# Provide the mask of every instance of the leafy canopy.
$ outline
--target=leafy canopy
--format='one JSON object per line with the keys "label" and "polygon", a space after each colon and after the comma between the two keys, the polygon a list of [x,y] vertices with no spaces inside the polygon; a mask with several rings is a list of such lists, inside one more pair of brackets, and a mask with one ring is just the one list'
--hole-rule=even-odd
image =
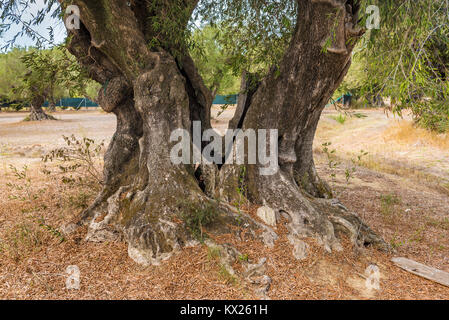
{"label": "leafy canopy", "polygon": [[[362,95],[368,93],[392,97],[393,111],[399,113],[405,108],[411,108],[418,122],[432,129],[442,131],[449,128],[449,108],[447,102],[449,87],[447,79],[449,50],[448,42],[449,2],[444,0],[360,0],[361,10],[360,26],[365,26],[365,21],[371,17],[365,10],[369,5],[377,5],[380,10],[380,29],[368,31],[356,51],[355,56],[358,62],[357,71],[363,77],[357,77],[357,83],[353,85]],[[200,64],[207,63],[197,52],[215,53],[211,49],[211,41],[202,41],[207,35],[206,25],[218,30],[214,43],[229,68],[238,76],[242,70],[257,71],[265,71],[279,62],[290,41],[296,22],[297,2],[292,0],[200,0],[191,17],[191,8],[184,9],[184,0],[171,0],[167,10],[158,11],[159,7],[167,4],[168,0],[147,1],[147,10],[142,14],[147,16],[148,25],[154,32],[147,40],[151,49],[168,48],[175,55],[188,49]],[[12,24],[23,24],[22,32],[34,38],[39,45],[45,42],[40,35],[33,32],[33,27],[42,22],[45,15],[57,16],[62,14],[57,0],[41,0],[47,5],[35,15],[27,19],[24,13],[35,1],[5,0],[0,3],[0,33],[9,29]],[[199,65],[209,86],[213,85],[215,72],[207,66]],[[221,59],[209,58],[221,67]],[[7,43],[11,45],[16,41],[15,37]],[[151,14],[155,12],[163,12],[157,15]],[[203,39],[199,36],[203,31]]]}
{"label": "leafy canopy", "polygon": [[29,102],[34,96],[38,95],[51,100],[56,100],[65,96],[85,96],[94,93],[91,91],[98,91],[98,85],[95,85],[93,81],[89,80],[84,70],[80,67],[75,58],[63,47],[54,47],[56,48],[39,50],[36,48],[15,48],[5,54],[0,54],[0,96],[6,101],[20,101],[24,103]]}
{"label": "leafy canopy", "polygon": [[220,28],[208,25],[194,31],[192,36],[193,41],[196,45],[191,48],[190,53],[207,87],[213,92],[224,95],[236,93],[240,90],[240,77],[234,74],[228,53],[224,50],[220,42],[222,33]]}
{"label": "leafy canopy", "polygon": [[381,21],[380,29],[373,29],[366,34],[355,51],[354,62],[343,86],[357,94],[363,96],[381,95],[392,99],[392,111],[398,114],[403,110],[410,108],[415,118],[416,122],[432,130],[441,131],[449,130],[449,84],[448,80],[449,72],[449,2],[445,0],[401,0],[385,1],[373,1],[380,6]]}

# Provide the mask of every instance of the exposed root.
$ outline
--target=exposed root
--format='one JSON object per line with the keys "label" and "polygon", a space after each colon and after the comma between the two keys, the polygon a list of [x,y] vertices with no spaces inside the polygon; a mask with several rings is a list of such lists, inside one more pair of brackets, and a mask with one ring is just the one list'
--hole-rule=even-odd
{"label": "exposed root", "polygon": [[355,246],[362,247],[372,246],[383,251],[391,251],[391,247],[368,226],[367,226],[357,214],[349,211],[336,199],[329,200],[321,199],[317,199],[314,203],[315,208],[325,214],[333,225],[334,229],[337,233],[340,232],[348,235]]}
{"label": "exposed root", "polygon": [[[264,205],[273,209],[278,213],[278,216],[282,215],[288,219],[287,227],[289,232],[289,239],[295,249],[294,254],[300,260],[304,258],[307,254],[307,248],[301,240],[308,237],[315,238],[328,252],[337,251],[341,251],[342,247],[338,239],[338,233],[341,232],[348,235],[355,246],[360,247],[371,245],[375,246],[383,250],[389,250],[389,246],[374,232],[355,214],[350,212],[335,199],[327,199],[315,198],[303,193],[290,176],[281,171],[277,175],[270,177],[257,176],[257,184],[252,186],[253,194],[257,195],[257,200]],[[256,185],[258,189],[254,189]]]}
{"label": "exposed root", "polygon": [[[238,277],[255,292],[258,297],[265,300],[270,299],[268,295],[272,280],[266,273],[266,263],[267,259],[265,258],[260,259],[257,263],[253,263],[250,260],[246,261],[239,259],[242,255],[239,251],[230,245],[226,244],[221,245],[209,240],[205,242],[209,249],[217,252],[219,264],[226,270],[231,277]],[[244,271],[240,273],[236,272],[232,265],[236,262],[243,264]]]}
{"label": "exposed root", "polygon": [[53,120],[57,120],[56,118],[50,115],[49,115],[42,111],[40,112],[32,111],[29,116],[28,116],[22,121],[34,121]]}

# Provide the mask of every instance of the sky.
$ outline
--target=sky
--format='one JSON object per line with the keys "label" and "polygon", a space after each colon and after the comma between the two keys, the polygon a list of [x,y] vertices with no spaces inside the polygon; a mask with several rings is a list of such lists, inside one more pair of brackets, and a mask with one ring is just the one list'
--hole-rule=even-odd
{"label": "sky", "polygon": [[[34,28],[32,29],[49,40],[50,40],[48,28],[51,27],[53,28],[54,36],[54,44],[58,44],[64,41],[66,36],[66,32],[63,21],[59,19],[53,19],[51,16],[51,12],[48,15],[40,25],[32,27]],[[17,33],[21,31],[23,26],[21,23],[17,25],[13,25],[9,31],[0,36],[0,48],[4,46],[7,42],[7,41],[12,39]],[[37,0],[36,3],[30,5],[30,7],[24,15],[24,20],[30,19],[38,10],[45,7],[43,0]],[[16,39],[15,46],[31,46],[36,45],[34,41],[25,35]],[[4,23],[1,20],[0,23]]]}

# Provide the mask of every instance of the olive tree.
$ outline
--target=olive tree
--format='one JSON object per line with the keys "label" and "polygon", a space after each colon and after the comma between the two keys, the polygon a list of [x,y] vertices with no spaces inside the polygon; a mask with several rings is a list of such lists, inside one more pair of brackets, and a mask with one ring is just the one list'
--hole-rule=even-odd
{"label": "olive tree", "polygon": [[16,93],[27,99],[30,103],[31,113],[28,118],[30,121],[51,120],[55,120],[55,118],[45,113],[42,107],[45,101],[48,100],[50,112],[55,111],[56,105],[56,97],[65,94],[85,94],[86,88],[88,83],[88,79],[83,68],[77,62],[73,56],[69,54],[65,48],[55,47],[50,50],[42,50],[32,49],[20,58],[28,71],[22,76],[22,85],[16,88]]}
{"label": "olive tree", "polygon": [[[129,254],[136,261],[147,264],[158,263],[194,240],[182,218],[189,211],[216,216],[206,227],[210,233],[228,233],[235,229],[228,226],[234,225],[245,229],[255,237],[259,237],[268,245],[272,245],[277,236],[273,229],[244,214],[239,215],[230,203],[241,197],[240,190],[244,185],[246,197],[254,203],[273,209],[278,218],[282,216],[288,221],[289,239],[293,242],[306,237],[315,238],[328,251],[343,250],[337,235],[346,233],[356,246],[375,245],[384,248],[388,246],[357,215],[350,212],[336,200],[326,182],[318,176],[313,159],[313,142],[319,119],[325,106],[344,78],[351,64],[352,50],[365,30],[359,26],[359,3],[354,0],[217,1],[179,0],[76,0],[59,2],[66,19],[79,19],[79,28],[68,27],[68,49],[88,71],[90,77],[102,85],[98,97],[101,108],[117,116],[117,127],[105,156],[103,189],[94,202],[84,213],[78,224],[89,224],[88,240],[114,239],[123,235],[129,246]],[[278,145],[277,161],[278,167],[274,174],[263,175],[265,167],[263,163],[249,164],[175,164],[169,156],[178,141],[171,140],[172,132],[182,129],[190,133],[191,146],[204,149],[204,143],[194,144],[195,125],[201,123],[201,133],[211,128],[210,109],[213,97],[189,54],[190,24],[192,17],[205,20],[220,19],[230,32],[229,39],[238,35],[234,63],[249,71],[243,84],[246,88],[239,99],[239,106],[229,129],[253,130],[268,129],[278,130],[278,138],[268,140],[267,149]],[[268,69],[254,75],[248,65],[257,68],[269,64]]]}

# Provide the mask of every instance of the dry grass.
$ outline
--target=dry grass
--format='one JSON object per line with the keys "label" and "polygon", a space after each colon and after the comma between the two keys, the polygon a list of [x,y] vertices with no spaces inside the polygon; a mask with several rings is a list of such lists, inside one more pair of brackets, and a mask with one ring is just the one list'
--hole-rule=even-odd
{"label": "dry grass", "polygon": [[[143,268],[128,258],[126,243],[88,243],[83,240],[86,230],[82,230],[62,241],[55,231],[66,221],[72,220],[95,195],[89,188],[63,184],[60,179],[42,174],[37,166],[29,169],[31,183],[29,194],[39,196],[30,202],[26,199],[9,199],[9,195],[18,193],[5,185],[6,180],[17,183],[10,169],[1,173],[0,184],[0,237],[2,245],[0,264],[0,298],[56,299],[257,299],[252,290],[241,279],[230,277],[217,262],[216,255],[204,246],[186,249],[161,266]],[[343,253],[328,254],[312,240],[307,241],[311,248],[307,260],[299,262],[293,258],[292,247],[288,241],[286,229],[282,223],[276,228],[280,237],[273,249],[266,248],[259,242],[245,237],[245,232],[241,232],[242,242],[230,235],[213,239],[220,243],[232,243],[250,262],[256,262],[263,257],[267,258],[267,274],[274,280],[268,296],[274,299],[446,299],[449,295],[449,289],[406,273],[392,266],[388,256],[371,249],[362,251],[354,250],[348,242],[343,242],[346,249]],[[390,241],[397,235],[412,239],[417,225],[411,223],[414,219],[399,218],[394,225],[386,221],[378,211],[378,207],[352,207],[354,203],[367,205],[372,204],[382,205],[379,197],[371,201],[367,197],[374,193],[363,188],[345,191],[345,203],[365,215],[368,221]],[[438,267],[444,267],[442,256],[447,255],[447,249],[435,249],[435,254],[424,259],[422,253],[433,238],[444,237],[447,233],[447,222],[436,215],[427,215],[420,219],[426,226],[424,237],[417,233],[414,240],[399,248],[401,254]],[[364,270],[371,264],[378,265],[382,274],[380,291],[368,291],[365,286]],[[77,265],[81,272],[81,290],[69,290],[65,289],[66,269],[69,265]],[[40,224],[36,217],[43,218],[51,230]],[[401,205],[412,205],[402,194]],[[446,239],[440,239],[439,246],[449,246]],[[254,216],[256,208],[251,206],[249,213]],[[391,189],[386,179],[384,188]],[[366,201],[353,201],[363,196]],[[242,268],[237,261],[236,269]],[[344,179],[339,173],[337,179]],[[432,242],[434,248],[437,244]]]}
{"label": "dry grass", "polygon": [[410,165],[406,163],[396,162],[389,159],[368,155],[360,164],[364,167],[375,171],[394,175],[412,180],[418,183],[422,183],[441,192],[442,192],[449,196],[449,182],[446,177],[442,177],[438,175],[427,172],[422,167]]}
{"label": "dry grass", "polygon": [[[322,142],[332,142],[330,149],[336,149],[335,155],[338,160],[344,163],[355,159],[360,149],[369,153],[360,162],[365,167],[375,171],[394,175],[413,180],[414,183],[423,183],[432,188],[449,195],[449,136],[445,134],[439,134],[414,126],[410,119],[400,120],[393,118],[387,118],[375,110],[364,110],[365,118],[353,118],[344,126],[337,125],[324,116],[320,121],[315,144],[315,154],[322,155]],[[328,110],[326,114],[335,114],[335,111]]]}
{"label": "dry grass", "polygon": [[[360,214],[369,225],[382,235],[385,240],[398,250],[397,254],[407,256],[421,262],[444,270],[449,271],[449,237],[447,237],[447,231],[449,219],[449,206],[448,195],[443,191],[432,186],[396,175],[380,173],[370,169],[358,167],[355,180],[347,184],[341,168],[337,174],[337,182],[335,186],[341,201],[352,210]],[[324,162],[319,160],[321,176],[327,176],[329,171]]]}
{"label": "dry grass", "polygon": [[415,126],[412,122],[408,121],[401,121],[396,124],[389,127],[384,133],[386,139],[409,145],[420,144],[430,145],[443,150],[449,150],[449,134],[440,134],[426,130],[422,128]]}

